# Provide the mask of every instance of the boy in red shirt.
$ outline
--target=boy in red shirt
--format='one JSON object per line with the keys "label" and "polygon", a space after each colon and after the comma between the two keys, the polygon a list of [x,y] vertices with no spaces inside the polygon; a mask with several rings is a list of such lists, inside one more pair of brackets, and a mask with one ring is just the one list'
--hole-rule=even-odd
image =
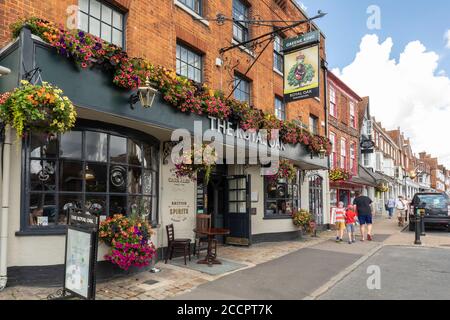
{"label": "boy in red shirt", "polygon": [[356,241],[355,232],[355,227],[357,214],[356,214],[354,206],[350,205],[349,205],[345,214],[345,219],[346,227],[348,234],[348,243],[351,244],[355,242]]}

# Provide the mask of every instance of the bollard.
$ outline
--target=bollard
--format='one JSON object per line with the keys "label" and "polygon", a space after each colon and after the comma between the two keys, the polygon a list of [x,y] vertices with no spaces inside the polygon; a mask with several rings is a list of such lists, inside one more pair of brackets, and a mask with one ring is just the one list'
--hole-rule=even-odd
{"label": "bollard", "polygon": [[420,219],[419,210],[417,207],[415,217],[415,240],[414,244],[416,245],[420,245],[422,244],[420,238],[421,232],[420,228],[421,226]]}
{"label": "bollard", "polygon": [[426,236],[425,229],[424,215],[422,214],[420,215],[421,227],[421,236]]}

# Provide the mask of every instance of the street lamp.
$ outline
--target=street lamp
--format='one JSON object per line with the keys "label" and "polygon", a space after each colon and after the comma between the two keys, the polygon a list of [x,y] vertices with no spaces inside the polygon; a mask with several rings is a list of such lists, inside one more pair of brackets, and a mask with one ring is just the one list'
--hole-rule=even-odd
{"label": "street lamp", "polygon": [[322,143],[321,146],[321,147],[318,153],[319,153],[319,157],[320,159],[324,159],[327,151],[324,147]]}
{"label": "street lamp", "polygon": [[146,108],[150,108],[152,105],[154,101],[156,94],[158,90],[150,86],[150,81],[148,76],[146,77],[145,86],[138,87],[138,91],[137,94],[132,94],[130,97],[130,108],[134,110],[134,104],[138,101],[140,100],[142,107]]}

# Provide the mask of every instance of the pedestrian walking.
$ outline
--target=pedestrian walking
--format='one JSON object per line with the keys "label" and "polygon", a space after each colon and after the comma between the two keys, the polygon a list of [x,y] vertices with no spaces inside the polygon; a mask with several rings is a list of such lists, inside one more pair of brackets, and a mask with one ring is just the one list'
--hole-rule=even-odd
{"label": "pedestrian walking", "polygon": [[[373,240],[372,233],[372,223],[373,225],[372,216],[373,209],[372,207],[373,201],[369,197],[361,195],[360,190],[355,192],[356,197],[353,202],[356,207],[356,211],[360,226],[361,237],[361,241],[365,241],[366,237],[366,230],[367,232],[367,240],[371,241]],[[365,229],[367,224],[367,230]]]}
{"label": "pedestrian walking", "polygon": [[404,225],[404,221],[406,214],[407,204],[405,200],[404,201],[403,196],[399,195],[395,205],[396,210],[396,214],[398,218],[398,225],[399,227],[403,227]]}
{"label": "pedestrian walking", "polygon": [[342,242],[343,240],[343,236],[345,228],[346,228],[345,223],[345,218],[346,210],[344,207],[344,203],[339,201],[338,205],[338,209],[337,207],[335,211],[336,229],[336,242]]}
{"label": "pedestrian walking", "polygon": [[355,228],[356,222],[356,218],[357,214],[356,214],[354,206],[350,205],[349,205],[345,215],[345,219],[346,227],[348,235],[348,243],[351,244],[355,242],[356,241]]}
{"label": "pedestrian walking", "polygon": [[388,218],[391,219],[393,215],[396,203],[396,200],[392,197],[390,198],[389,198],[385,205],[386,209],[388,212]]}

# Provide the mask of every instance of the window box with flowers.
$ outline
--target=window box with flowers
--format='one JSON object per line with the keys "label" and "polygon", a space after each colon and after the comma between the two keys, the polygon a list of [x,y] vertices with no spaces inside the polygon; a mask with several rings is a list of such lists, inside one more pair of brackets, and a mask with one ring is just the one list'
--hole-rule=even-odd
{"label": "window box with flowers", "polygon": [[341,168],[334,168],[336,169],[332,169],[329,171],[329,175],[330,181],[336,182],[337,181],[348,181],[351,179],[352,175],[351,173]]}
{"label": "window box with flowers", "polygon": [[218,117],[224,120],[228,120],[244,130],[253,129],[279,129],[279,137],[283,143],[300,144],[309,149],[312,154],[322,154],[324,150],[328,155],[332,147],[326,137],[315,135],[288,121],[275,121],[271,115],[265,113],[260,109],[250,106],[245,102],[238,101],[233,98],[225,98],[223,93],[211,89],[204,85],[199,85],[179,75],[174,71],[161,66],[157,66],[146,60],[138,57],[131,57],[119,47],[105,41],[100,38],[80,30],[67,30],[53,23],[37,17],[32,17],[18,21],[11,26],[14,38],[18,36],[25,25],[32,33],[38,36],[56,50],[58,54],[71,60],[82,69],[100,68],[110,74],[112,83],[123,90],[136,90],[148,77],[153,86],[160,92],[162,100],[171,106],[184,113]]}

